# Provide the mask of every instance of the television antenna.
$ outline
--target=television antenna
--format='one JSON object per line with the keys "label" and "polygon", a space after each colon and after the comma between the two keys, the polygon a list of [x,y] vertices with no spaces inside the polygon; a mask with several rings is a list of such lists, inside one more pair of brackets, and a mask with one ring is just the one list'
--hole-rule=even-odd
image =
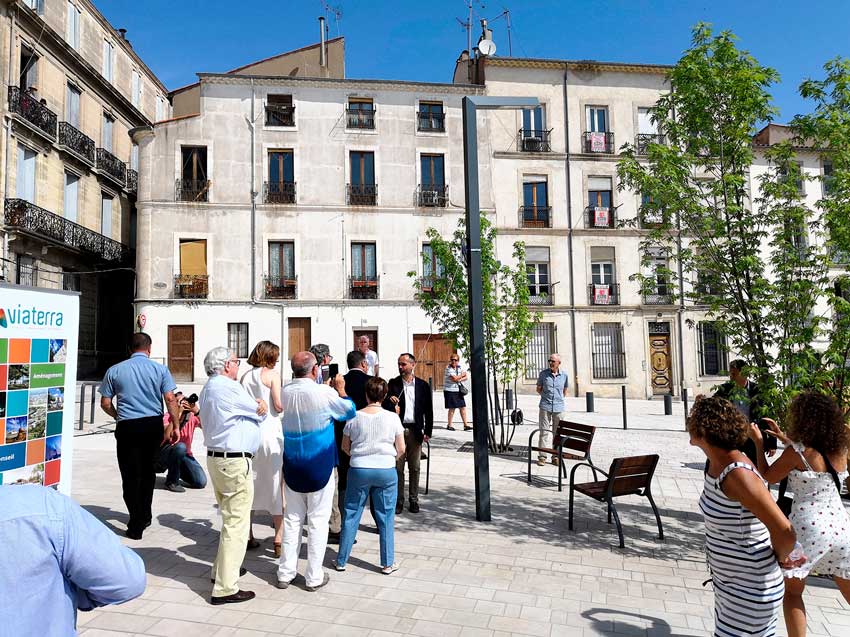
{"label": "television antenna", "polygon": [[511,28],[511,24],[510,9],[503,7],[502,13],[495,17],[490,20],[490,23],[502,18],[506,19],[508,41],[509,49],[509,57],[512,57],[512,49]]}
{"label": "television antenna", "polygon": [[[459,18],[455,18],[459,23],[467,32],[467,50],[470,56],[472,55],[472,31],[474,15],[474,0],[464,0],[468,10],[468,18],[464,21]],[[482,3],[478,2],[480,8],[485,8]]]}
{"label": "television antenna", "polygon": [[328,29],[327,20],[332,13],[335,21],[337,36],[338,38],[340,35],[340,21],[343,14],[340,6],[332,6],[327,1],[323,0],[321,2],[326,18],[326,30]]}

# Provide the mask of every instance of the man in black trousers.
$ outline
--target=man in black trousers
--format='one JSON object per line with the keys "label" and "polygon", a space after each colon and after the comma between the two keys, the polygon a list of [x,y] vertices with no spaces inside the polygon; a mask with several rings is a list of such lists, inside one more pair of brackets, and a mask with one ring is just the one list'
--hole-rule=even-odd
{"label": "man in black trousers", "polygon": [[398,483],[398,497],[395,511],[398,515],[403,511],[404,493],[404,465],[407,464],[409,469],[409,503],[408,508],[411,513],[418,513],[420,509],[418,498],[421,450],[422,444],[431,438],[433,427],[433,413],[432,394],[429,384],[421,379],[415,377],[414,372],[416,360],[412,354],[404,353],[398,359],[399,376],[389,380],[387,397],[384,401],[383,407],[398,414],[404,428],[404,434],[406,451],[404,456],[397,461]]}

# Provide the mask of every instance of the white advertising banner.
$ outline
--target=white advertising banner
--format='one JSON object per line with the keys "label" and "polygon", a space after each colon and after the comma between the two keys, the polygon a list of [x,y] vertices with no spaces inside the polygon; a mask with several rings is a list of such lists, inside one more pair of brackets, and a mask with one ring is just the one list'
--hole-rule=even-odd
{"label": "white advertising banner", "polygon": [[0,481],[1,485],[32,483],[58,488],[63,493],[70,494],[79,324],[79,297],[77,293],[0,284],[0,424],[4,433],[0,444]]}

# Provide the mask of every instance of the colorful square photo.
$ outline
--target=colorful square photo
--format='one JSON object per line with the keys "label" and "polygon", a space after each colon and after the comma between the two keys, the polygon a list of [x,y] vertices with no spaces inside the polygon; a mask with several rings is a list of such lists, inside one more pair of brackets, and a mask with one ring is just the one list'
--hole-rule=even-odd
{"label": "colorful square photo", "polygon": [[[22,417],[17,417],[7,418],[5,424],[5,444],[10,444],[26,441],[27,421],[26,415]],[[8,450],[3,449],[4,455]]]}
{"label": "colorful square photo", "polygon": [[48,412],[61,411],[64,407],[64,388],[60,387],[57,387],[48,389],[47,402],[47,408]]}
{"label": "colorful square photo", "polygon": [[35,408],[30,408],[28,412],[27,423],[27,440],[32,440],[45,437],[46,431],[46,417],[47,415],[46,408],[37,407]]}
{"label": "colorful square photo", "polygon": [[58,484],[60,480],[61,466],[61,460],[55,460],[46,463],[44,473],[44,485],[47,486]]}
{"label": "colorful square photo", "polygon": [[28,393],[25,389],[20,391],[14,391],[6,392],[6,417],[26,416],[28,408]]}
{"label": "colorful square photo", "polygon": [[30,343],[30,339],[9,339],[8,343],[8,361],[11,365],[13,363],[22,364],[30,362],[30,351],[31,347]]}
{"label": "colorful square photo", "polygon": [[50,363],[57,362],[66,362],[67,356],[67,341],[64,339],[49,339],[49,355],[48,359]]}
{"label": "colorful square photo", "polygon": [[61,457],[62,437],[61,435],[59,436],[53,436],[46,439],[46,447],[45,460],[49,461],[58,459]]}
{"label": "colorful square photo", "polygon": [[46,363],[49,359],[49,339],[32,339],[31,343],[30,362],[39,363]]}
{"label": "colorful square photo", "polygon": [[7,388],[7,365],[3,364],[0,364],[0,391],[5,391]]}
{"label": "colorful square photo", "polygon": [[11,390],[28,389],[29,387],[30,375],[30,366],[27,364],[15,364],[8,366],[8,374],[7,389]]}
{"label": "colorful square photo", "polygon": [[16,469],[6,471],[3,480],[4,485],[21,484],[36,484],[40,485],[44,483],[45,471],[45,465],[42,461],[42,463],[26,466]]}
{"label": "colorful square photo", "polygon": [[[0,363],[6,363],[8,356],[8,340],[4,338],[5,339],[0,339]],[[5,316],[0,317],[0,326],[6,327],[2,324],[5,320]],[[0,313],[4,313],[2,309],[0,309]]]}
{"label": "colorful square photo", "polygon": [[27,442],[26,465],[32,465],[45,462],[45,438],[36,440]]}
{"label": "colorful square photo", "polygon": [[47,412],[47,430],[46,432],[47,436],[54,436],[62,433],[63,412]]}

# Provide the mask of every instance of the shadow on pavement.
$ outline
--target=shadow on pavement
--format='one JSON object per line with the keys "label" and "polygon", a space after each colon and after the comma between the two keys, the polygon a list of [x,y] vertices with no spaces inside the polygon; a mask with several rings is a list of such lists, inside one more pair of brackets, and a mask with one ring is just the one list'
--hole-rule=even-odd
{"label": "shadow on pavement", "polygon": [[[674,633],[669,623],[662,619],[648,615],[616,610],[593,608],[581,613],[582,617],[592,622],[590,628],[601,635],[621,637],[625,635],[644,635],[649,634],[655,637],[685,637],[685,635]],[[634,623],[620,621],[621,617],[630,617],[640,621]]]}

